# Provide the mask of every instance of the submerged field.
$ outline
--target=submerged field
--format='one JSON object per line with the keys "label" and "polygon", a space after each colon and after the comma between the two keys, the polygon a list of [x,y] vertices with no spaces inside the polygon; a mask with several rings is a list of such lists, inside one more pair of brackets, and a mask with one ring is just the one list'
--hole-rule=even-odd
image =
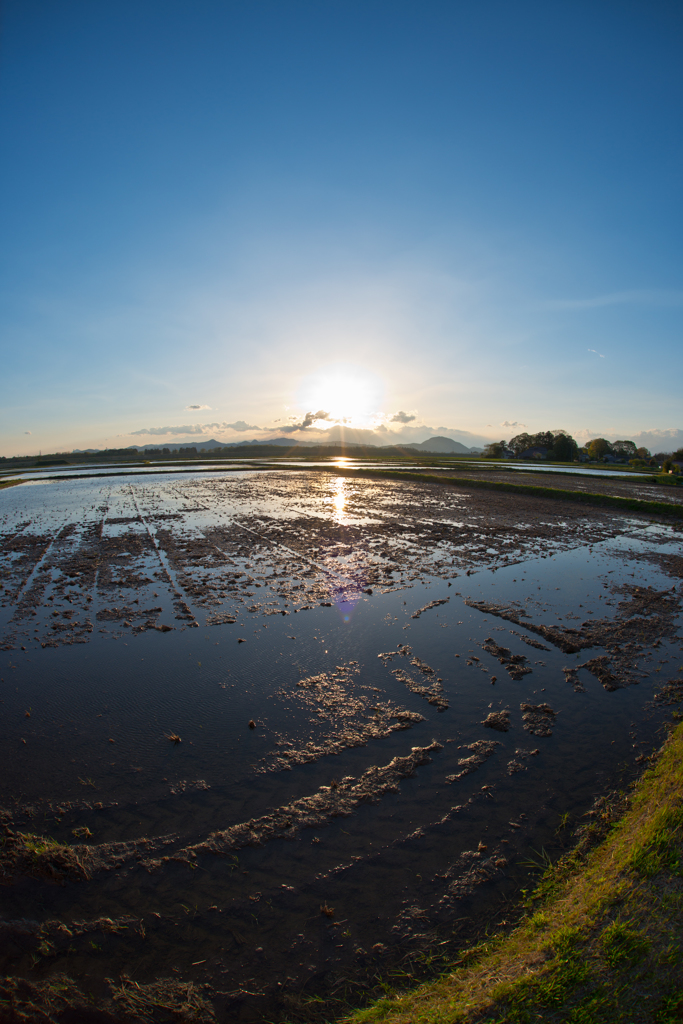
{"label": "submerged field", "polygon": [[420,978],[487,929],[505,928],[528,877],[533,851],[559,849],[604,792],[628,783],[663,737],[663,722],[683,696],[680,628],[682,563],[679,526],[666,518],[537,497],[413,481],[362,478],[301,468],[41,481],[10,488],[0,495],[2,570],[0,641],[2,873],[0,967],[26,1020],[62,986],[51,1020],[78,1004],[79,1020],[192,1019],[242,1020],[325,1019],[377,992],[392,978]]}

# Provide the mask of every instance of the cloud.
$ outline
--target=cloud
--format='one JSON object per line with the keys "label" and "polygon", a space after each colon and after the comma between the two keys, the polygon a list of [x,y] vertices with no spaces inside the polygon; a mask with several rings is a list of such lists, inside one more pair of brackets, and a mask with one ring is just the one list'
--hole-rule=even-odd
{"label": "cloud", "polygon": [[24,430],[24,434],[29,435],[31,435],[32,432],[29,430],[25,431]]}
{"label": "cloud", "polygon": [[185,407],[185,411],[198,410],[210,410],[211,408],[210,406],[206,405],[192,404],[194,405],[189,405]]}
{"label": "cloud", "polygon": [[203,424],[189,424],[174,426],[150,427],[132,431],[127,436],[152,435],[160,436],[167,435],[205,435],[228,430],[241,432],[246,431],[259,431],[263,428],[253,425],[241,420],[233,423],[221,422],[215,422]]}
{"label": "cloud", "polygon": [[675,450],[683,445],[683,430],[679,428],[650,428],[634,432],[622,429],[616,430],[612,427],[600,429],[581,428],[573,431],[574,437],[584,443],[596,437],[604,437],[608,440],[631,440],[638,446],[644,446],[653,451],[661,451]]}
{"label": "cloud", "polygon": [[551,300],[543,304],[546,308],[557,309],[587,309],[629,304],[638,304],[670,307],[683,305],[683,291],[677,290],[655,289],[634,289],[627,291],[608,293],[590,298]]}
{"label": "cloud", "polygon": [[507,420],[500,423],[500,427],[515,428],[524,428],[528,425],[517,421],[507,421]]}
{"label": "cloud", "polygon": [[243,419],[230,424],[226,423],[221,425],[221,429],[229,429],[240,432],[247,431],[261,430],[261,428],[255,425],[249,425]]}
{"label": "cloud", "polygon": [[220,429],[222,425],[218,423],[211,424],[196,424],[176,426],[168,426],[144,428],[130,432],[130,436],[147,435],[169,435],[191,434],[200,435],[205,433],[209,433],[216,429]]}
{"label": "cloud", "polygon": [[600,358],[604,358],[606,357],[602,354],[598,353],[595,349],[588,348],[587,351],[596,354],[598,354]]}
{"label": "cloud", "polygon": [[314,413],[312,412],[307,413],[301,423],[296,423],[280,428],[283,433],[294,433],[298,431],[305,430],[317,421],[324,420],[330,420],[330,415],[322,409]]}
{"label": "cloud", "polygon": [[406,424],[415,420],[417,416],[408,414],[401,410],[391,417],[390,422],[395,423],[393,422],[399,423]]}

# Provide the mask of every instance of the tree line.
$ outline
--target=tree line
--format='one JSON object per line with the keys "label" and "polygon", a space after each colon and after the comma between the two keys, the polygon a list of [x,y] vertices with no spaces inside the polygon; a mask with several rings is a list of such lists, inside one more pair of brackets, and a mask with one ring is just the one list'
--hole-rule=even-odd
{"label": "tree line", "polygon": [[665,459],[680,457],[681,453],[658,453],[653,457],[648,448],[638,446],[631,440],[619,440],[611,442],[604,438],[595,438],[582,448],[569,433],[563,430],[551,430],[531,434],[524,432],[515,436],[508,441],[503,440],[489,444],[484,450],[482,458],[523,458],[528,451],[532,458],[531,449],[541,449],[540,455],[549,461],[562,462],[612,460],[647,465],[650,461],[660,463]]}

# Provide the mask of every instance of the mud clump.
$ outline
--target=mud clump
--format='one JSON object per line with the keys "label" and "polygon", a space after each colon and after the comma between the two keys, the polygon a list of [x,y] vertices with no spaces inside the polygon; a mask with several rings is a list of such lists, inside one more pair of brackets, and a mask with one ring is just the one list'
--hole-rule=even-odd
{"label": "mud clump", "polygon": [[521,702],[520,707],[523,713],[522,717],[524,729],[531,734],[543,737],[548,737],[552,735],[552,729],[555,723],[556,712],[546,703],[535,705]]}
{"label": "mud clump", "polygon": [[258,818],[248,820],[211,835],[203,842],[187,848],[174,856],[174,859],[193,859],[200,853],[224,854],[248,846],[259,846],[276,839],[295,840],[304,829],[325,827],[333,818],[350,816],[359,804],[378,802],[385,793],[398,791],[400,781],[414,774],[417,768],[431,761],[430,754],[443,748],[437,741],[428,746],[412,748],[411,753],[402,757],[395,757],[388,765],[381,767],[373,766],[358,779],[346,776],[335,787],[323,786],[314,794],[294,801]]}
{"label": "mud clump", "polygon": [[614,691],[620,688],[622,684],[617,676],[611,671],[610,664],[610,658],[606,656],[599,656],[584,663],[578,668],[585,668],[593,674],[607,691]]}
{"label": "mud clump", "polygon": [[[429,683],[415,678],[409,672],[403,669],[397,669],[391,670],[395,678],[402,683],[412,692],[423,698],[430,704],[437,707],[438,712],[442,712],[448,709],[450,703],[443,693],[443,687],[439,678],[434,678],[434,669],[415,654],[410,661],[411,667],[418,670],[424,676],[429,677]],[[409,644],[399,644],[396,651],[384,652],[377,655],[385,664],[393,660],[394,656],[399,656],[406,659],[413,653]]]}
{"label": "mud clump", "polygon": [[443,712],[449,708],[449,701],[443,694],[443,689],[441,684],[435,680],[428,686],[416,680],[407,672],[401,669],[396,669],[391,672],[397,680],[401,682],[412,692],[426,700],[431,705],[436,706],[439,712]]}
{"label": "mud clump", "polygon": [[[680,596],[673,590],[658,591],[651,587],[623,586],[612,590],[626,596],[619,603],[616,618],[584,621],[578,629],[566,627],[539,625],[525,620],[529,617],[518,608],[484,601],[465,600],[466,604],[483,612],[523,626],[525,630],[538,634],[565,653],[574,654],[588,648],[603,648],[608,654],[592,659],[576,668],[586,667],[608,691],[631,685],[639,681],[632,669],[633,661],[644,645],[655,646],[663,639],[675,639],[677,616],[681,608]],[[575,677],[565,677],[573,683]]]}
{"label": "mud clump", "polygon": [[523,763],[526,759],[541,754],[539,749],[530,750],[520,749],[515,749],[515,758],[508,762],[506,769],[506,773],[510,776],[520,771],[527,770],[527,765]]}
{"label": "mud clump", "polygon": [[532,669],[528,665],[528,661],[525,656],[512,653],[510,649],[501,646],[496,643],[493,638],[488,637],[481,646],[484,650],[498,658],[499,662],[503,665],[514,680],[520,680],[527,674],[531,673]]}
{"label": "mud clump", "polygon": [[435,600],[431,602],[419,609],[414,612],[411,616],[411,618],[416,619],[420,618],[422,613],[431,609],[438,606],[446,604],[450,601],[450,598],[444,598],[446,599]]}
{"label": "mud clump", "polygon": [[508,709],[495,712],[490,712],[486,719],[481,722],[483,726],[502,732],[507,732],[510,728],[510,713]]}
{"label": "mud clump", "polygon": [[491,740],[488,741],[480,740],[460,748],[470,751],[470,756],[459,759],[457,763],[461,770],[457,773],[446,776],[446,781],[451,782],[455,781],[475,771],[488,760],[498,747],[503,745],[499,741]]}
{"label": "mud clump", "polygon": [[121,976],[119,985],[108,981],[103,991],[98,993],[96,1008],[91,993],[83,991],[76,982],[65,974],[52,974],[46,981],[33,981],[11,977],[0,980],[0,1003],[12,1008],[12,1016],[5,1019],[22,1024],[57,1021],[96,1021],[100,1024],[132,1024],[136,1022],[191,1021],[195,1024],[217,1024],[213,1008],[202,995],[200,987],[192,983],[163,979],[147,984],[135,982],[125,975]]}
{"label": "mud clump", "polygon": [[578,678],[578,669],[575,667],[564,667],[563,670],[566,682],[571,684],[575,692],[580,693],[586,692],[586,689]]}
{"label": "mud clump", "polygon": [[[160,849],[177,842],[178,836],[172,835],[127,842],[116,842],[93,845],[78,844],[73,846],[60,843],[50,838],[29,833],[15,832],[7,828],[0,844],[0,884],[11,885],[21,878],[27,877],[62,884],[75,881],[90,881],[99,871],[111,871]],[[207,788],[191,783],[188,788]]]}
{"label": "mud clump", "polygon": [[62,844],[48,837],[8,830],[0,842],[0,882],[7,884],[13,883],[17,877],[29,877],[62,883],[65,879],[82,880],[90,879],[90,875],[83,862],[83,854],[87,852],[87,847],[76,847]]}
{"label": "mud clump", "polygon": [[664,706],[675,704],[683,701],[683,679],[679,678],[673,678],[666,681],[661,690],[654,695],[653,702],[655,705]]}
{"label": "mud clump", "polygon": [[[281,689],[278,694],[294,700],[310,713],[315,730],[307,739],[295,741],[276,733],[275,750],[261,759],[265,767],[257,770],[287,770],[297,765],[319,760],[323,756],[337,755],[347,749],[366,745],[371,740],[385,737],[395,731],[405,730],[424,720],[422,715],[394,705],[390,701],[378,702],[372,699],[369,689],[358,682],[360,669],[356,660],[336,666],[333,671],[323,672],[300,679],[293,691]],[[323,734],[318,733],[322,725]]]}

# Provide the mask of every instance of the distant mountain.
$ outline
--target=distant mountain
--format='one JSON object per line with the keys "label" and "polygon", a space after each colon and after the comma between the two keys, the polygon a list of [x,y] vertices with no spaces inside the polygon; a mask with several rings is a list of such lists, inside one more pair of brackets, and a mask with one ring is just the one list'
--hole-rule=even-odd
{"label": "distant mountain", "polygon": [[149,450],[176,449],[182,447],[196,447],[198,451],[202,448],[209,451],[218,448],[228,448],[255,445],[272,445],[292,447],[301,443],[293,439],[281,438],[266,441],[255,440],[236,442],[219,442],[214,439],[206,440],[200,437],[169,440],[159,443],[153,443],[141,445],[131,445],[130,447],[139,451]]}
{"label": "distant mountain", "polygon": [[291,447],[301,445],[302,442],[289,438],[275,438],[277,439],[261,440],[255,440],[235,443],[227,446],[232,446],[236,447],[248,445],[271,445]]}
{"label": "distant mountain", "polygon": [[443,436],[436,436],[420,443],[413,443],[400,445],[400,447],[412,449],[431,453],[464,454],[469,455],[482,449],[470,449],[459,442]]}
{"label": "distant mountain", "polygon": [[[359,438],[352,440],[346,435],[342,440],[335,438],[300,440],[288,437],[283,437],[261,440],[255,439],[236,442],[221,442],[212,438],[207,440],[202,437],[188,437],[138,445],[130,445],[126,450],[141,452],[148,450],[176,449],[189,447],[210,452],[216,449],[230,449],[240,447],[263,446],[275,446],[285,448],[329,447],[334,446],[375,448],[398,447],[427,453],[456,454],[468,455],[480,452],[482,448],[469,448],[460,442],[444,436],[435,436],[421,443],[395,444],[390,446],[374,444],[360,439],[365,434],[373,435],[368,431],[355,431]],[[82,450],[74,449],[73,454],[96,454],[103,450],[92,449]],[[380,435],[376,435],[377,440],[384,440]]]}

